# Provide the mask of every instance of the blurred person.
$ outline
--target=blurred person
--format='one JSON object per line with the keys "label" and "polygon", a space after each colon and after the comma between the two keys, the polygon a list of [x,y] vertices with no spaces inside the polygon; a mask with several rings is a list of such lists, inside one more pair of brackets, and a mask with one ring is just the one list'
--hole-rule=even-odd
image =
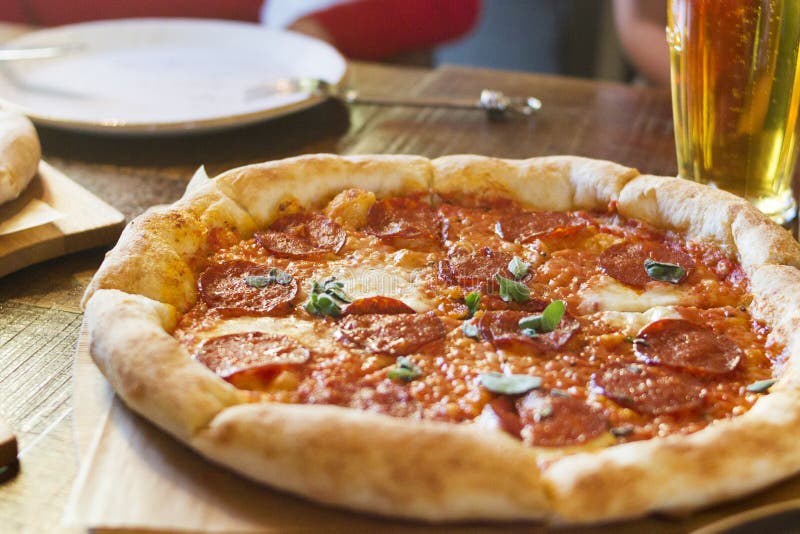
{"label": "blurred person", "polygon": [[[288,28],[329,42],[349,58],[361,60],[385,60],[401,54],[428,49],[466,34],[475,26],[480,14],[481,0],[289,0],[273,0],[283,8],[270,10],[269,0],[254,0],[88,0],[77,2],[58,0],[6,0],[0,3],[0,21],[39,26],[50,26],[94,20],[139,17],[182,17],[226,19],[253,22],[259,21],[261,13],[282,13],[281,17]],[[294,21],[288,13],[295,13]]]}
{"label": "blurred person", "polygon": [[670,74],[669,53],[666,40],[667,8],[665,0],[614,0],[614,14],[615,24],[622,47],[631,63],[645,80],[651,84],[668,87],[670,83]]}

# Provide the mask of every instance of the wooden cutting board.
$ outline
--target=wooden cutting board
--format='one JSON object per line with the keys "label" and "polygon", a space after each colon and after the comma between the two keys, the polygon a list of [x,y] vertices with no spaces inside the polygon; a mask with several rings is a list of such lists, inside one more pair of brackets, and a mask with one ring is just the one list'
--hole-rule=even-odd
{"label": "wooden cutting board", "polygon": [[114,242],[119,236],[125,222],[122,214],[48,164],[42,161],[37,175],[18,199],[2,207],[2,213],[6,216],[22,210],[39,201],[58,212],[58,218],[48,223],[5,235],[0,235],[0,277],[30,265],[60,256]]}

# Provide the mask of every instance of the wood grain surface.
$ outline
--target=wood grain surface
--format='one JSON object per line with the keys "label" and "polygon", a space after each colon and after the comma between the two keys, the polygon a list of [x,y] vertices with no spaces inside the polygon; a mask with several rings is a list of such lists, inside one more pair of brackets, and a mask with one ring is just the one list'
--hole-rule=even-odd
{"label": "wood grain surface", "polygon": [[43,161],[36,176],[20,197],[13,202],[15,208],[21,209],[33,202],[40,202],[58,212],[58,218],[49,223],[0,236],[0,277],[30,265],[73,252],[115,243],[124,225],[124,216],[119,212],[71,180],[57,169]]}
{"label": "wood grain surface", "polygon": [[[152,205],[176,201],[197,166],[204,163],[211,175],[234,166],[306,153],[407,153],[434,156],[457,153],[474,153],[508,157],[572,154],[615,160],[649,173],[672,174],[676,171],[669,95],[663,91],[529,74],[446,67],[434,71],[354,64],[350,72],[351,84],[366,93],[473,96],[486,87],[514,94],[539,96],[545,107],[535,119],[489,122],[480,112],[422,109],[351,107],[332,101],[281,119],[230,131],[173,138],[107,138],[40,128],[45,159],[131,219]],[[0,412],[15,429],[19,439],[21,467],[19,475],[0,486],[0,531],[50,532],[59,530],[62,510],[77,470],[77,455],[72,429],[71,366],[81,320],[79,297],[103,256],[103,249],[71,254],[0,278]]]}

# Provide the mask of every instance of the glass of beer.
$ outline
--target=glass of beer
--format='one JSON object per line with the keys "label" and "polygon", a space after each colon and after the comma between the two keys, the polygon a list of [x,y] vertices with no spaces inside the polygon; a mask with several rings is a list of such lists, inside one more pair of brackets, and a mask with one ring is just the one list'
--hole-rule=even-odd
{"label": "glass of beer", "polygon": [[792,191],[792,178],[800,144],[800,0],[669,0],[667,34],[670,53],[672,95],[679,176],[727,190],[746,198],[779,224],[786,223],[796,216],[796,206]]}

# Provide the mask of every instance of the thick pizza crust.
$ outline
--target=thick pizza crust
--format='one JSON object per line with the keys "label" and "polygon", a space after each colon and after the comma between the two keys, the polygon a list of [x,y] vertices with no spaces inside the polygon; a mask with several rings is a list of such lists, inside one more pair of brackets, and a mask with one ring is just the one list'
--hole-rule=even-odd
{"label": "thick pizza crust", "polygon": [[0,205],[18,197],[28,184],[36,173],[41,155],[40,141],[32,124],[26,117],[10,112],[0,110]]}
{"label": "thick pizza crust", "polygon": [[207,368],[192,358],[178,341],[169,334],[176,326],[177,312],[173,306],[155,301],[139,295],[133,295],[116,290],[98,290],[90,300],[86,310],[91,355],[100,369],[127,405],[178,438],[187,441],[226,407],[241,403],[245,394],[217,377]]}
{"label": "thick pizza crust", "polygon": [[144,296],[176,307],[181,312],[185,312],[196,299],[197,258],[204,256],[209,251],[209,240],[217,231],[231,231],[241,240],[251,235],[257,226],[252,218],[234,202],[220,192],[214,182],[194,189],[173,205],[153,208],[130,223],[123,232],[116,246],[109,252],[100,268],[91,281],[83,297],[82,305],[86,306],[93,293],[100,289],[115,289]]}
{"label": "thick pizza crust", "polygon": [[[785,232],[735,197],[681,180],[638,175],[636,171],[615,164],[565,156],[516,161],[470,156],[452,156],[435,160],[405,156],[341,157],[327,155],[303,157],[235,169],[196,187],[174,206],[152,211],[132,223],[101,268],[86,294],[92,356],[126,404],[210,458],[254,479],[324,502],[360,510],[432,520],[528,518],[567,523],[595,522],[636,516],[652,511],[694,508],[751,491],[800,471],[800,344],[796,332],[800,331],[800,272],[788,265],[800,265],[798,245]],[[370,189],[379,196],[430,191],[456,198],[460,193],[509,196],[534,209],[603,209],[615,201],[621,213],[640,218],[660,228],[684,232],[692,239],[713,243],[741,261],[751,280],[753,315],[773,326],[772,339],[786,346],[787,362],[778,383],[743,416],[715,423],[689,436],[677,435],[561,457],[531,449],[499,432],[486,431],[477,425],[455,425],[401,419],[331,406],[247,404],[243,395],[190,357],[171,335],[176,314],[194,303],[198,258],[208,252],[208,234],[214,228],[230,228],[244,238],[288,211],[320,207],[338,192],[351,187]]]}
{"label": "thick pizza crust", "polygon": [[681,232],[690,240],[711,243],[737,258],[749,274],[752,267],[763,264],[782,264],[800,267],[800,246],[789,233],[767,219],[750,203],[730,193],[678,178],[643,175],[626,184],[620,193],[617,207],[621,214],[646,221],[660,227]]}
{"label": "thick pizza crust", "polygon": [[215,181],[221,190],[240,205],[263,227],[282,215],[303,208],[307,209],[319,207],[341,191],[348,188],[359,188],[374,192],[379,199],[399,193],[406,194],[427,192],[431,182],[431,170],[429,159],[415,156],[356,156],[344,157],[323,154],[293,158],[237,168],[218,176]]}
{"label": "thick pizza crust", "polygon": [[431,186],[434,192],[456,199],[463,194],[512,198],[533,209],[546,210],[606,209],[611,202],[617,199],[622,188],[627,182],[639,174],[636,170],[611,162],[571,156],[558,156],[535,158],[524,160],[511,160],[469,155],[457,155],[439,158],[432,161],[434,178]]}

